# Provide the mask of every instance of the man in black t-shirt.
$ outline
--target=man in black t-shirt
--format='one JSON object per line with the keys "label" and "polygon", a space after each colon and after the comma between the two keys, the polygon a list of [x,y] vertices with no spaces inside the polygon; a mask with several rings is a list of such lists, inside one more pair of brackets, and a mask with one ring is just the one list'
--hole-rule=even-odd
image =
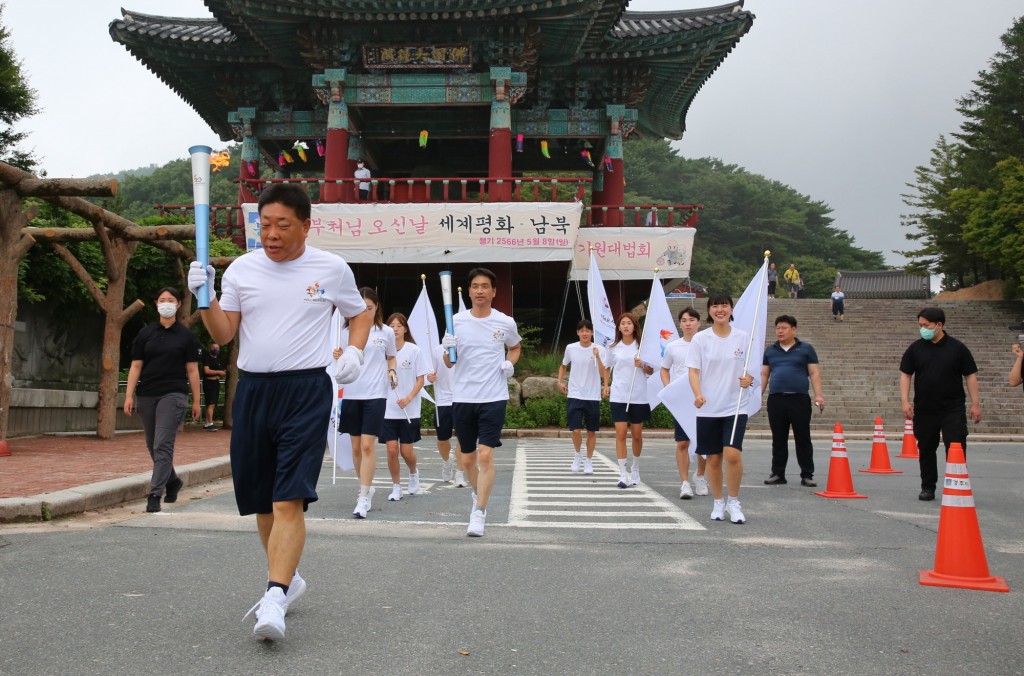
{"label": "man in black t-shirt", "polygon": [[[940,308],[925,308],[918,313],[918,322],[921,338],[910,345],[902,357],[900,365],[900,386],[902,407],[905,417],[913,420],[914,434],[918,443],[922,490],[919,496],[920,500],[934,500],[938,477],[936,455],[940,431],[947,453],[952,442],[962,443],[966,454],[967,422],[968,415],[975,424],[981,421],[980,398],[977,377],[978,368],[970,351],[964,344],[944,332],[945,314]],[[965,396],[962,381],[966,383],[971,402],[970,411],[965,411]],[[910,403],[910,387],[912,377],[914,382],[914,401]]]}
{"label": "man in black t-shirt", "polygon": [[216,343],[212,343],[207,351],[203,356],[203,394],[206,410],[204,429],[208,431],[218,431],[213,422],[215,409],[219,399],[220,385],[220,379],[227,374],[220,359],[220,346]]}

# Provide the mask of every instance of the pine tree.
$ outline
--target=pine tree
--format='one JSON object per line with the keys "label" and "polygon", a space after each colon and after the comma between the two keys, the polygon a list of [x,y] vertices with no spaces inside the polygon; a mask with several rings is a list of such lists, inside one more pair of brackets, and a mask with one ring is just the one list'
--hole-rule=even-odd
{"label": "pine tree", "polygon": [[25,132],[18,132],[12,127],[15,123],[38,112],[35,104],[36,92],[30,88],[22,70],[22,66],[9,42],[10,33],[2,24],[4,5],[0,3],[0,160],[29,171],[35,166],[35,161],[30,154],[16,147],[28,136]]}

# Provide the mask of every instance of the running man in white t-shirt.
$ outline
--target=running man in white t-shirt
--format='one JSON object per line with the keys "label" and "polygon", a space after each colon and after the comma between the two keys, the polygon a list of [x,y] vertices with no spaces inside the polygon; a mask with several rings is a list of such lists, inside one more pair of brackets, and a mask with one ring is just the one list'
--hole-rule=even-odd
{"label": "running man in white t-shirt", "polygon": [[[595,449],[600,420],[600,399],[609,395],[609,373],[605,365],[608,359],[607,349],[593,343],[593,323],[583,318],[577,325],[578,342],[567,345],[558,374],[558,386],[560,391],[567,396],[567,421],[575,451],[571,467],[573,473],[579,472],[582,464],[584,474],[593,475],[592,459]],[[582,429],[585,424],[587,432],[587,445],[585,460],[582,453]],[[565,381],[566,366],[570,367],[567,387]]]}
{"label": "running man in white t-shirt", "polygon": [[388,326],[394,331],[397,351],[396,356],[398,381],[397,387],[389,391],[380,441],[386,444],[388,469],[392,480],[392,491],[388,498],[389,502],[400,500],[401,495],[399,454],[409,468],[408,495],[416,495],[420,489],[417,460],[413,444],[420,441],[421,393],[425,376],[430,370],[423,357],[422,352],[412,337],[406,316],[401,313],[393,313],[387,319]]}
{"label": "running man in white t-shirt", "polygon": [[[679,327],[682,333],[682,337],[672,341],[666,345],[660,373],[662,385],[667,386],[670,382],[688,377],[689,372],[685,362],[690,349],[692,339],[700,329],[700,313],[690,306],[681,310],[678,316]],[[694,494],[701,496],[708,496],[708,486],[704,474],[706,461],[702,455],[697,455],[697,467],[694,474],[694,485],[691,489],[689,482],[689,453],[690,439],[678,421],[674,421],[677,465],[681,481],[679,499],[691,499]]]}
{"label": "running man in white t-shirt", "polygon": [[364,347],[372,320],[357,290],[351,269],[340,257],[305,245],[312,211],[306,190],[291,184],[273,184],[264,189],[258,202],[261,248],[238,257],[224,272],[220,302],[214,291],[214,267],[192,262],[188,275],[188,287],[195,295],[204,284],[210,293],[210,308],[199,311],[203,322],[214,341],[223,345],[240,336],[238,365],[244,372],[232,402],[235,424],[229,444],[236,501],[241,515],[255,513],[259,533],[267,558],[267,592],[253,608],[256,612],[255,635],[262,639],[284,639],[286,610],[307,588],[297,569],[306,539],[304,512],[309,503],[317,500],[316,488],[326,445],[334,387],[328,374],[331,319],[335,308],[349,321],[351,346],[334,375],[339,384],[353,382],[360,372]]}
{"label": "running man in white t-shirt", "polygon": [[[749,347],[749,334],[731,325],[733,304],[732,298],[725,294],[709,296],[708,305],[710,328],[694,335],[686,361],[689,372],[689,382],[695,398],[694,404],[697,409],[697,442],[699,451],[707,456],[706,475],[714,501],[711,519],[721,521],[728,510],[732,523],[745,523],[745,518],[738,500],[743,471],[741,452],[747,417],[744,413],[736,414],[737,403],[742,389],[749,388],[757,382],[752,374],[744,372],[745,355]],[[729,501],[724,500],[722,495],[723,457],[725,464],[725,478]]]}
{"label": "running man in white t-shirt", "polygon": [[521,356],[521,340],[515,320],[492,307],[496,292],[496,274],[485,268],[475,268],[468,273],[471,308],[454,316],[454,335],[446,333],[441,344],[446,348],[456,347],[456,362],[452,362],[447,351],[444,355],[445,365],[453,369],[453,419],[468,478],[475,490],[467,535],[474,537],[484,536],[486,509],[495,478],[493,449],[502,445],[500,440],[508,399],[508,379],[514,375],[514,366]]}

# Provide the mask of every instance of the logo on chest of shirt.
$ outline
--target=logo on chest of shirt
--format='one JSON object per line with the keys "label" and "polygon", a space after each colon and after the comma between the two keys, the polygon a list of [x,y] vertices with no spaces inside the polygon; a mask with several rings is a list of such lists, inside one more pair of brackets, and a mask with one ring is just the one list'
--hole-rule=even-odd
{"label": "logo on chest of shirt", "polygon": [[411,368],[411,361],[407,358],[406,358],[402,360],[402,361],[399,365],[400,368],[406,369]]}
{"label": "logo on chest of shirt", "polygon": [[745,350],[741,347],[737,347],[734,351],[733,355],[735,359],[741,359],[743,358],[745,354]]}
{"label": "logo on chest of shirt", "polygon": [[374,347],[383,348],[385,347],[386,343],[385,339],[381,337],[374,337],[370,342]]}
{"label": "logo on chest of shirt", "polygon": [[322,303],[327,301],[325,296],[326,290],[322,287],[318,281],[306,287],[306,298],[302,299],[306,302]]}
{"label": "logo on chest of shirt", "polygon": [[505,332],[501,330],[496,330],[492,335],[492,341],[496,343],[500,342],[504,342],[505,338]]}

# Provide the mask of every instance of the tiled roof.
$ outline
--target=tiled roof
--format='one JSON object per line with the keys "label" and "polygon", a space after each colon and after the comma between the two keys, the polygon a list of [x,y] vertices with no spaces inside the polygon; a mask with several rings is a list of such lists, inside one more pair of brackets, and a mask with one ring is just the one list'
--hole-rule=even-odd
{"label": "tiled roof", "polygon": [[735,21],[745,21],[751,18],[752,14],[743,10],[743,1],[715,7],[678,11],[656,12],[624,12],[613,30],[613,36],[620,38],[654,36],[715,26]]}
{"label": "tiled roof", "polygon": [[930,297],[929,276],[910,274],[901,269],[880,271],[841,271],[837,273],[835,284],[840,285],[846,297],[852,299],[906,299],[919,298],[926,299]]}
{"label": "tiled roof", "polygon": [[216,19],[192,18],[175,18],[144,14],[136,12],[124,11],[123,20],[112,22],[127,33],[134,33],[166,39],[217,44],[227,43],[235,40],[235,36]]}

